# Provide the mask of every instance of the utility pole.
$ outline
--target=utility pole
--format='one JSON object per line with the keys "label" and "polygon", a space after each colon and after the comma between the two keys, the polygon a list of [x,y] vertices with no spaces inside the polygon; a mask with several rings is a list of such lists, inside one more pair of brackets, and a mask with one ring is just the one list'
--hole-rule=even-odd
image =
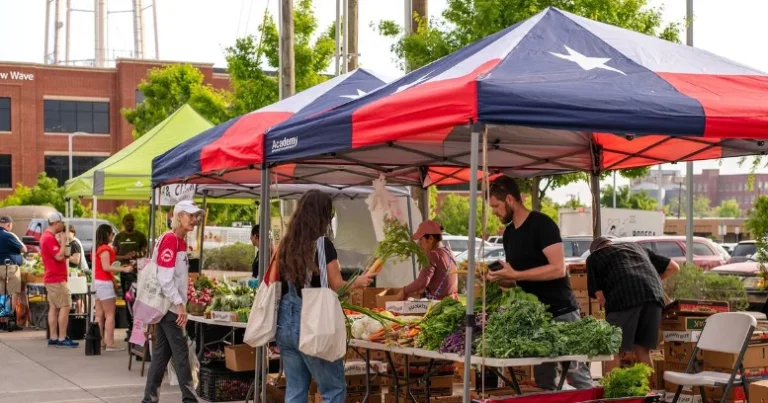
{"label": "utility pole", "polygon": [[349,49],[346,53],[347,55],[348,72],[358,68],[358,10],[358,0],[348,0],[348,9],[344,12],[349,16],[345,19],[349,25],[349,29],[344,31],[350,36],[345,41]]}
{"label": "utility pole", "polygon": [[[687,206],[686,225],[686,262],[693,265],[693,233],[694,229],[693,222],[693,205],[694,171],[693,162],[686,162],[686,187],[687,197],[686,202]],[[693,0],[686,0],[686,45],[693,47]]]}
{"label": "utility pole", "polygon": [[293,0],[280,0],[280,76],[281,80],[280,87],[280,98],[284,99],[293,95],[295,91],[294,58],[294,32],[293,9]]}
{"label": "utility pole", "polygon": [[419,18],[423,18],[428,16],[428,0],[409,0],[412,9],[410,14],[411,24],[411,32],[416,32],[418,28],[418,19],[413,15],[416,14]]}

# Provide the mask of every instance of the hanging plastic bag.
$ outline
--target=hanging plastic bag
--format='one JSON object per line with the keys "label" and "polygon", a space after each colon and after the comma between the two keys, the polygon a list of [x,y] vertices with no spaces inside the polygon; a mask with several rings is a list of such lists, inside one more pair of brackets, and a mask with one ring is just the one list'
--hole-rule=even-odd
{"label": "hanging plastic bag", "polygon": [[384,239],[384,219],[387,217],[395,218],[403,223],[407,223],[407,216],[403,213],[397,198],[386,188],[386,178],[382,175],[377,179],[372,181],[373,192],[367,197],[366,202],[371,213],[372,221],[377,240],[380,241]]}
{"label": "hanging plastic bag", "polygon": [[330,288],[328,283],[324,242],[324,237],[320,237],[317,242],[318,260],[320,270],[321,288],[302,288],[302,311],[301,315],[299,349],[302,353],[329,361],[335,361],[344,357],[347,350],[345,317],[337,294]]}

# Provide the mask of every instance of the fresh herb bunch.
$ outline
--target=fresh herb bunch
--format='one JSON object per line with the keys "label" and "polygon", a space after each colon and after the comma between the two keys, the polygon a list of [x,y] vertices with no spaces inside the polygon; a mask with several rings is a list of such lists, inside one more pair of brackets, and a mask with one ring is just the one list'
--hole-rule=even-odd
{"label": "fresh herb bunch", "polygon": [[554,322],[553,325],[557,327],[560,336],[558,340],[560,344],[559,348],[566,354],[571,355],[583,355],[592,356],[616,354],[620,348],[622,340],[622,332],[620,328],[613,326],[602,320],[587,316],[578,321],[572,322]]}
{"label": "fresh herb bunch", "polygon": [[378,245],[373,255],[383,263],[395,258],[398,263],[408,259],[413,255],[422,267],[429,265],[428,257],[413,239],[408,225],[401,222],[395,218],[387,216],[384,220],[384,239]]}
{"label": "fresh herb bunch", "polygon": [[422,329],[417,338],[417,343],[419,347],[429,350],[438,350],[442,344],[444,339],[456,331],[463,319],[466,312],[464,307],[460,302],[450,298],[446,298],[441,301],[431,309],[418,326]]}
{"label": "fresh herb bunch", "polygon": [[[546,306],[538,302],[534,302],[527,299],[516,299],[496,312],[491,314],[485,327],[485,351],[487,356],[499,358],[540,357],[556,356],[555,346],[557,339],[557,334],[551,325],[552,316],[546,310]],[[478,338],[475,342],[476,350],[481,351],[483,338]]]}
{"label": "fresh herb bunch", "polygon": [[637,363],[631,367],[622,369],[617,368],[606,375],[600,382],[604,389],[604,398],[610,398],[641,397],[648,395],[650,389],[649,378],[653,371],[648,365],[641,363]]}
{"label": "fresh herb bunch", "polygon": [[[486,301],[486,312],[495,312],[499,310],[499,308],[510,306],[515,300],[526,300],[537,303],[539,302],[538,298],[535,295],[524,292],[521,288],[515,287],[504,291],[497,283],[487,283],[485,295]],[[476,300],[475,305],[475,312],[481,312],[483,308],[483,295],[479,295]]]}
{"label": "fresh herb bunch", "polygon": [[[453,353],[463,355],[465,351],[466,328],[463,326],[459,326],[459,328],[453,333],[444,339],[438,351],[442,353]],[[473,340],[475,340],[482,332],[487,316],[483,313],[479,313],[477,317],[475,326],[473,330]]]}

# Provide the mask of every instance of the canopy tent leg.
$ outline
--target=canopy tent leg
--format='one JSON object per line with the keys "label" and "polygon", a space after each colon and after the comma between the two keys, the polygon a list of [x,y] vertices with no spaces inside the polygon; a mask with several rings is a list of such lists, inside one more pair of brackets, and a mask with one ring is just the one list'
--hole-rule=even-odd
{"label": "canopy tent leg", "polygon": [[154,250],[154,245],[156,237],[156,231],[155,233],[156,223],[156,209],[155,209],[157,201],[156,190],[158,189],[153,187],[151,191],[150,202],[150,227],[149,231],[150,239],[149,246],[148,250]]}
{"label": "canopy tent leg", "polygon": [[[484,130],[483,124],[473,124],[472,127],[470,149],[471,149],[470,166],[470,199],[468,231],[468,251],[475,251],[476,218],[477,214],[477,188],[478,152],[480,132]],[[466,380],[470,379],[471,375],[472,338],[473,330],[475,324],[474,307],[474,279],[475,253],[468,253],[467,287],[466,296],[467,300],[466,307],[465,324],[466,328],[465,343],[464,378]],[[463,403],[470,403],[470,382],[464,381],[463,388]]]}
{"label": "canopy tent leg", "polygon": [[[261,169],[261,177],[260,214],[259,222],[260,228],[260,234],[259,251],[267,251],[266,257],[260,253],[258,278],[260,284],[263,280],[270,261],[269,246],[270,239],[269,236],[271,214],[270,213],[270,189],[269,168],[267,164],[263,163]],[[267,402],[266,385],[267,371],[268,365],[266,365],[267,359],[267,350],[268,346],[261,346],[256,351],[256,357],[254,389],[254,401],[256,401],[256,396],[260,396],[261,402]]]}
{"label": "canopy tent leg", "polygon": [[430,219],[430,197],[429,192],[430,188],[428,187],[423,189],[421,196],[422,196],[422,201],[421,205],[422,209],[421,213],[422,215],[422,220],[426,220]]}
{"label": "canopy tent leg", "polygon": [[[412,198],[411,189],[412,188],[408,187],[407,209],[409,229],[411,233],[414,233],[414,227],[412,215],[412,208],[411,204],[413,199]],[[413,276],[415,281],[417,275],[417,265],[416,260],[414,255],[411,255],[412,269]],[[422,217],[422,221],[427,219]]]}
{"label": "canopy tent leg", "polygon": [[199,262],[200,274],[202,274],[203,261],[204,255],[204,236],[205,226],[207,219],[207,200],[208,190],[204,190],[203,193],[202,203],[203,217],[201,224],[200,223],[198,234],[199,232]]}
{"label": "canopy tent leg", "polygon": [[[88,288],[89,314],[86,329],[88,329],[91,322],[95,321],[95,300],[91,294],[91,289],[90,284],[93,284],[95,272],[95,266],[94,261],[98,258],[96,254],[97,247],[96,242],[96,237],[97,225],[96,225],[98,206],[98,200],[97,196],[93,196],[92,213],[92,236],[91,267],[89,268],[91,271],[91,281]],[[82,251],[82,258],[85,259],[85,251]]]}
{"label": "canopy tent leg", "polygon": [[592,209],[593,221],[593,238],[596,238],[602,235],[601,230],[602,226],[601,221],[600,189],[600,183],[599,178],[600,178],[598,173],[592,173],[591,176]]}

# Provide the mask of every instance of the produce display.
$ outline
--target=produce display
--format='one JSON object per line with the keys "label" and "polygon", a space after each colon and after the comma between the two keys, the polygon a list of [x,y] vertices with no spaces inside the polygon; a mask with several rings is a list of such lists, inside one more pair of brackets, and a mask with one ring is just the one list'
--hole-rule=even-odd
{"label": "produce display", "polygon": [[189,279],[187,292],[188,296],[188,311],[194,315],[202,315],[207,307],[211,304],[213,289],[215,285],[214,281],[210,280],[206,276],[202,275],[195,280]]}
{"label": "produce display", "polygon": [[368,271],[369,274],[376,274],[380,272],[386,262],[392,260],[399,262],[409,259],[414,256],[421,267],[428,265],[428,258],[424,252],[412,238],[411,232],[407,224],[401,222],[395,218],[388,217],[384,219],[384,239],[378,245],[373,255],[376,259]]}
{"label": "produce display", "polygon": [[[621,342],[621,330],[602,320],[586,317],[574,322],[555,322],[545,306],[536,297],[517,288],[504,290],[494,283],[487,285],[484,305],[482,296],[478,297],[475,308],[477,316],[472,343],[474,355],[503,359],[518,358],[551,357],[570,355],[584,355],[589,356],[610,355],[618,353]],[[463,354],[465,346],[465,305],[459,300],[446,298],[431,308],[423,318],[398,318],[401,323],[386,322],[378,318],[364,317],[350,323],[352,338],[419,348],[447,353]]]}
{"label": "produce display", "polygon": [[653,371],[648,365],[642,363],[638,363],[628,368],[617,368],[607,374],[600,382],[604,389],[604,397],[609,399],[616,398],[639,397],[648,395],[651,390],[649,380],[649,378]]}
{"label": "produce display", "polygon": [[244,285],[234,286],[225,280],[220,282],[215,282],[214,295],[213,301],[206,311],[213,311],[236,312],[241,309],[250,309],[252,306],[256,290]]}

